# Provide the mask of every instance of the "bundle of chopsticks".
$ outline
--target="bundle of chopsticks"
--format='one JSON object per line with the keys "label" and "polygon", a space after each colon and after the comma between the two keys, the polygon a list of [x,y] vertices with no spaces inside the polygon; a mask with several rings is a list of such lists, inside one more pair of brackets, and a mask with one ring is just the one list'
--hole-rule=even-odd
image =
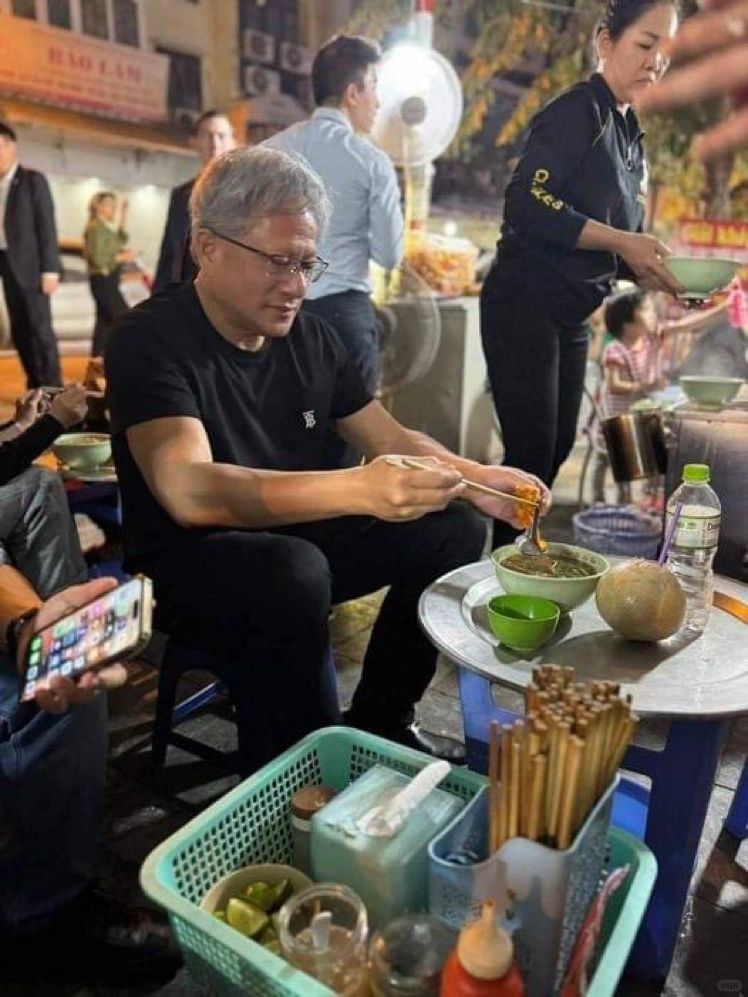
{"label": "bundle of chopsticks", "polygon": [[633,735],[637,721],[631,710],[631,697],[620,698],[620,685],[609,682],[575,683],[574,668],[545,665],[533,670],[533,682],[527,686],[525,719],[503,727],[497,722],[491,722],[489,744],[489,854],[493,854],[505,841],[518,835],[562,850],[568,848],[593,807],[614,778]]}

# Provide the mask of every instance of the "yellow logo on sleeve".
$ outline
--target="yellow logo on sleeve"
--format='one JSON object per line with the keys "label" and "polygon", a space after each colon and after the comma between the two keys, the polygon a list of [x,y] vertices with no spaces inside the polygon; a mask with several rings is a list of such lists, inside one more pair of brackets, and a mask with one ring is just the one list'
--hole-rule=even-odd
{"label": "yellow logo on sleeve", "polygon": [[548,169],[540,167],[535,171],[530,192],[538,201],[555,211],[560,211],[564,206],[564,201],[555,196],[543,188],[550,178],[550,173]]}

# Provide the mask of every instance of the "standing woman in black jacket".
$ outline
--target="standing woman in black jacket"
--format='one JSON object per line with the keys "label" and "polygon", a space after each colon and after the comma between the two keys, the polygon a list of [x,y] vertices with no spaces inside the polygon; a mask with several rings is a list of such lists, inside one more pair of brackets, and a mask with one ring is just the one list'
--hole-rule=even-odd
{"label": "standing woman in black jacket", "polygon": [[[584,322],[609,292],[617,276],[633,279],[651,288],[678,292],[679,286],[662,262],[669,250],[655,238],[642,232],[647,188],[647,170],[640,126],[631,105],[638,93],[659,81],[668,66],[662,44],[676,33],[678,15],[672,0],[610,0],[595,37],[599,72],[550,101],[531,121],[523,152],[506,191],[502,236],[481,296],[481,332],[494,401],[502,431],[507,464],[535,474],[550,486],[574,443],[583,388],[588,344]],[[494,546],[511,541],[514,532],[503,523],[494,523]]]}

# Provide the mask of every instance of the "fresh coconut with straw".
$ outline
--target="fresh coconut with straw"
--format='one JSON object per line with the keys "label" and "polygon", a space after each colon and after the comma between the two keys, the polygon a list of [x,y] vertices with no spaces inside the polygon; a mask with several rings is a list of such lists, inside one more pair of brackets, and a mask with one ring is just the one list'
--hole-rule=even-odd
{"label": "fresh coconut with straw", "polygon": [[668,527],[657,562],[640,559],[629,561],[611,568],[599,581],[596,591],[597,608],[604,621],[622,637],[635,641],[654,642],[668,638],[679,630],[685,619],[687,604],[685,595],[675,576],[666,565],[667,555],[673,540],[682,505],[678,502]]}

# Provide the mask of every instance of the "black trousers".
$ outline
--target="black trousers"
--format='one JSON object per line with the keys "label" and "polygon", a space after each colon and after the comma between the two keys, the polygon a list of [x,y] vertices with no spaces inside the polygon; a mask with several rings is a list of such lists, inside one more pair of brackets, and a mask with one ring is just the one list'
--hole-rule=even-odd
{"label": "black trousers", "polygon": [[110,332],[113,324],[118,317],[128,310],[128,306],[119,289],[120,275],[120,270],[117,268],[109,274],[89,274],[89,283],[92,295],[95,303],[96,315],[92,346],[92,356],[99,357],[104,355]]}
{"label": "black trousers", "polygon": [[46,385],[59,387],[62,383],[60,361],[57,342],[52,327],[50,297],[39,289],[29,290],[19,285],[11,269],[5,251],[0,250],[0,275],[9,316],[11,337],[25,371],[28,389]]}
{"label": "black trousers", "polygon": [[[368,294],[360,291],[352,290],[304,302],[304,309],[328,322],[335,329],[355,364],[368,391],[374,396],[379,385],[379,330],[373,305]],[[331,469],[354,465],[360,462],[360,455],[336,434],[331,432],[327,442],[323,467]]]}
{"label": "black trousers", "polygon": [[[588,345],[588,334],[583,323],[568,323],[552,317],[538,305],[531,294],[520,290],[505,292],[493,288],[489,277],[481,295],[481,334],[491,388],[505,447],[505,463],[536,475],[550,486],[573,447],[583,391]],[[494,547],[511,541],[516,533],[509,525],[496,520],[494,527]]]}
{"label": "black trousers", "polygon": [[417,608],[422,590],[441,575],[481,557],[486,524],[471,506],[454,502],[447,510],[399,525],[363,517],[347,517],[270,531],[196,531],[146,570],[154,578],[159,629],[218,657],[217,670],[229,688],[237,710],[239,745],[244,769],[251,772],[304,735],[338,719],[337,707],[325,693],[323,662],[328,643],[328,619],[331,606],[389,586],[368,645],[361,679],[353,699],[350,724],[386,734],[405,724],[433,676],[437,653],[419,627]]}

